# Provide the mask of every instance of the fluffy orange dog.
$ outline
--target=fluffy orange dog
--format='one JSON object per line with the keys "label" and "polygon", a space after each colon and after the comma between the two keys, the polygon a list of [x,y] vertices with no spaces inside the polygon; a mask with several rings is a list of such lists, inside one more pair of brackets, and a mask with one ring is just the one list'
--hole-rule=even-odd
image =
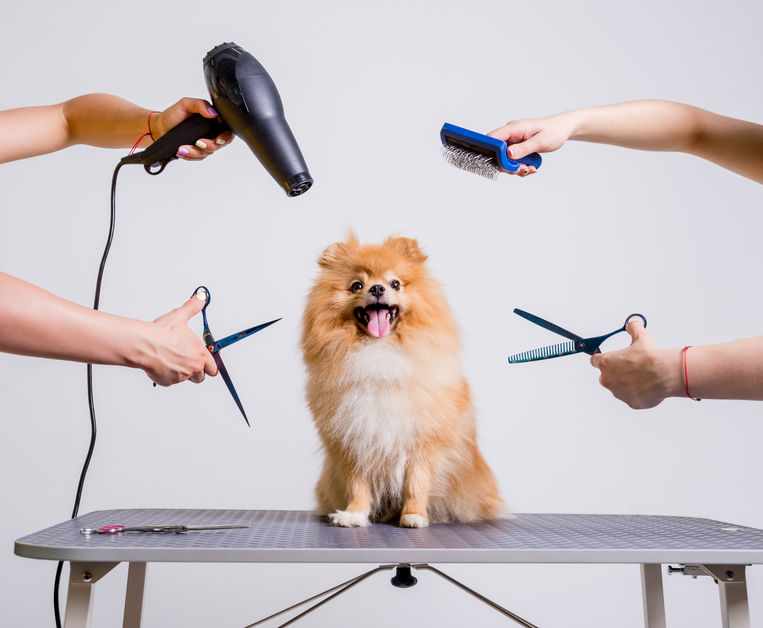
{"label": "fluffy orange dog", "polygon": [[460,348],[455,321],[439,284],[430,276],[416,239],[390,238],[380,245],[360,245],[352,234],[347,241],[329,245],[318,261],[321,273],[308,299],[301,342],[308,373],[307,397],[325,452],[324,466],[316,490],[319,510],[338,526],[365,526],[371,521],[386,521],[398,516],[401,527],[425,527],[431,521],[466,521],[498,517],[506,511],[493,475],[477,447],[475,421],[469,387],[460,370]]}

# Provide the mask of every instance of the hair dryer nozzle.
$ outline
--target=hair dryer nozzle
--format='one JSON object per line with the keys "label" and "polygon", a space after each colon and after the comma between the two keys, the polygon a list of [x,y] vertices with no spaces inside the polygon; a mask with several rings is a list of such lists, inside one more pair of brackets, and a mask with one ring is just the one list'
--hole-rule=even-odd
{"label": "hair dryer nozzle", "polygon": [[286,189],[287,195],[291,197],[298,196],[308,191],[313,184],[313,180],[307,171],[305,171],[296,175],[286,182]]}
{"label": "hair dryer nozzle", "polygon": [[301,152],[284,116],[282,101],[273,81],[261,64],[250,54],[234,43],[223,43],[207,53],[203,63],[205,79],[215,108],[220,116],[236,135],[245,141],[258,159],[289,196],[299,196],[311,187],[313,182]]}

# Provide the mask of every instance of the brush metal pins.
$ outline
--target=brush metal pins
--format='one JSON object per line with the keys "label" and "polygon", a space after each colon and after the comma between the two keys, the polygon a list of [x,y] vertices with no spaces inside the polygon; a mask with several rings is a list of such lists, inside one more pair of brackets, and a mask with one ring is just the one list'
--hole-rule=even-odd
{"label": "brush metal pins", "polygon": [[495,181],[500,173],[499,169],[495,166],[495,160],[493,156],[474,152],[450,145],[449,143],[442,146],[442,156],[446,162],[458,168],[484,177]]}

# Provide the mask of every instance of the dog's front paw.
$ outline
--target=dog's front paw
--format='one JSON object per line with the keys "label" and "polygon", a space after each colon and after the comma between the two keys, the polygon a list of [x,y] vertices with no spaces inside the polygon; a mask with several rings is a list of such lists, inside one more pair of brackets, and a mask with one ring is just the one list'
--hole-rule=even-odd
{"label": "dog's front paw", "polygon": [[409,513],[401,516],[400,521],[400,527],[421,528],[429,526],[429,521],[427,517],[419,514]]}
{"label": "dog's front paw", "polygon": [[339,510],[329,515],[329,519],[332,525],[344,527],[360,527],[369,525],[369,520],[366,514],[361,512],[343,511]]}

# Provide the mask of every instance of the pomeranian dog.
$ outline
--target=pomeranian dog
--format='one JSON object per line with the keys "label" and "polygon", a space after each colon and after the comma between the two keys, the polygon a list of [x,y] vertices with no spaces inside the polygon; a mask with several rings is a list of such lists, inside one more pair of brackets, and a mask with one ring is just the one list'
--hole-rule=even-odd
{"label": "pomeranian dog", "polygon": [[366,526],[371,521],[389,521],[397,517],[403,527],[426,527],[430,521],[469,521],[499,517],[507,513],[492,472],[479,451],[469,386],[460,369],[460,347],[456,324],[440,285],[430,276],[417,240],[393,236],[380,245],[361,245],[352,233],[346,242],[331,244],[319,258],[320,275],[309,295],[304,317],[301,344],[308,374],[307,398],[326,455],[316,490],[318,509],[336,526]]}

